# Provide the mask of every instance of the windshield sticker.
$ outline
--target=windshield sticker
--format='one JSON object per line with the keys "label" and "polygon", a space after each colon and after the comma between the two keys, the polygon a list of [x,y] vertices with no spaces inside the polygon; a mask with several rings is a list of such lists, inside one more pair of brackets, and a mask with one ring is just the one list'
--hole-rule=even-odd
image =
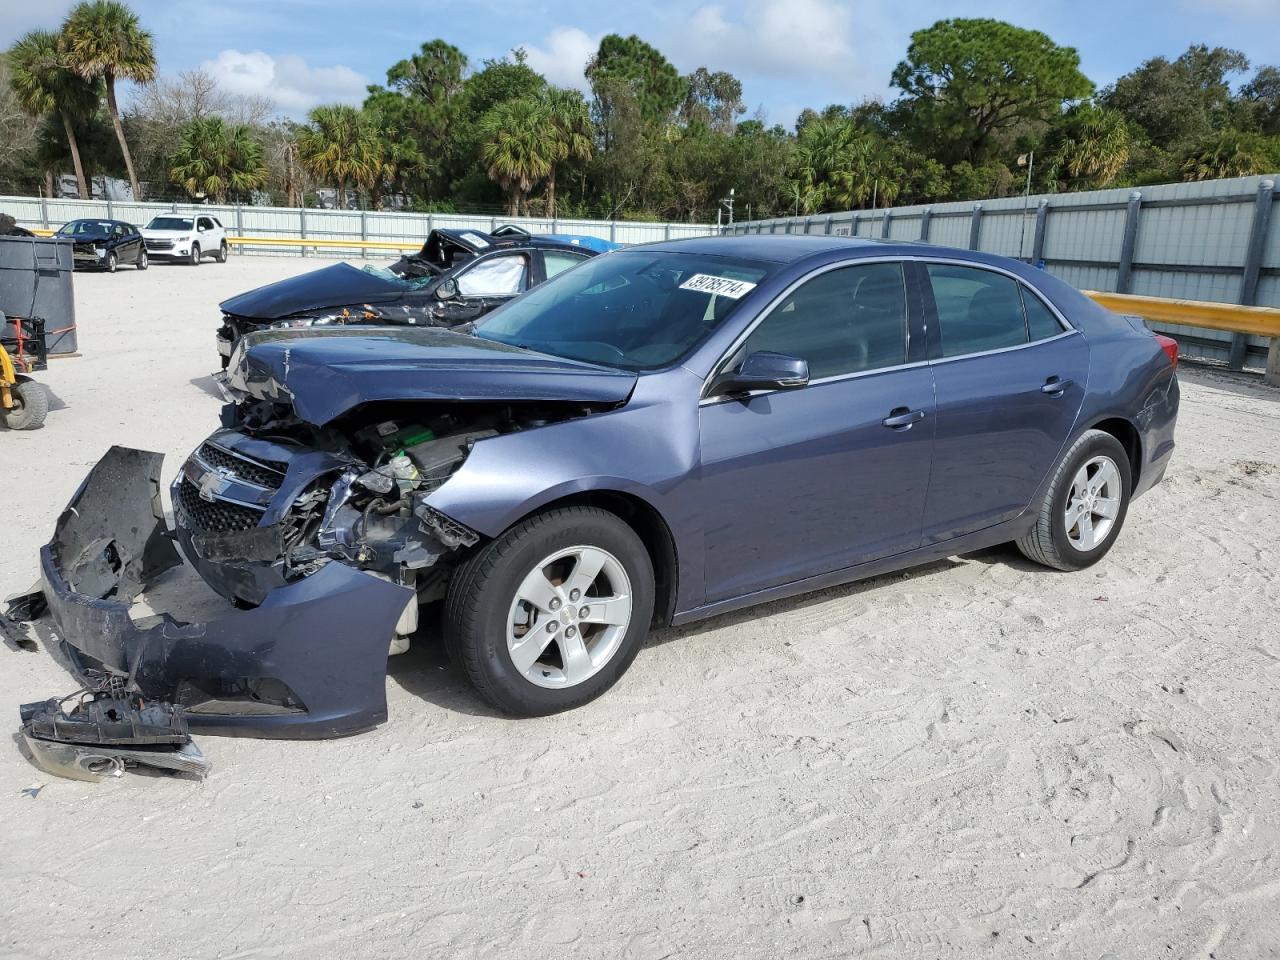
{"label": "windshield sticker", "polygon": [[485,239],[474,233],[466,232],[459,235],[461,238],[478,247],[486,247],[490,245]]}
{"label": "windshield sticker", "polygon": [[724,277],[702,274],[695,274],[680,285],[680,289],[708,293],[714,295],[727,297],[737,300],[756,287],[755,283]]}

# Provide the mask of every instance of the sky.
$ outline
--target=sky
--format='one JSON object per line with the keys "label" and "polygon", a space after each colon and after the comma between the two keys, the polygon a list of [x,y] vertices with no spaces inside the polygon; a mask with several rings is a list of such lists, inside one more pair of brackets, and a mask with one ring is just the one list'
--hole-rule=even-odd
{"label": "sky", "polygon": [[[985,16],[1044,31],[1056,42],[1077,48],[1084,71],[1100,88],[1152,56],[1175,56],[1197,41],[1244,51],[1254,65],[1280,64],[1280,0],[903,0],[742,0],[719,2],[654,0],[644,3],[603,3],[598,0],[467,0],[446,4],[414,0],[135,0],[130,4],[155,38],[160,71],[165,74],[202,66],[232,91],[269,96],[283,115],[299,118],[319,102],[360,102],[369,83],[384,82],[387,67],[438,36],[463,49],[474,68],[519,46],[527,51],[530,63],[556,84],[586,88],[581,69],[603,35],[636,33],[665,53],[683,73],[701,66],[733,72],[743,83],[749,114],[761,109],[769,121],[790,126],[801,109],[891,95],[890,74],[905,52],[912,32],[948,16]],[[56,28],[73,0],[0,0],[0,49],[35,27]]]}

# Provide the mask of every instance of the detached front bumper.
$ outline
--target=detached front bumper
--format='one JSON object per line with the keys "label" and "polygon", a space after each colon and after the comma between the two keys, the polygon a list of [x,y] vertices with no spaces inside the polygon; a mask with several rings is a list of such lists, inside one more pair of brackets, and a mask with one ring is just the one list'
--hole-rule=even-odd
{"label": "detached front bumper", "polygon": [[194,730],[232,735],[311,739],[343,736],[370,728],[386,720],[385,678],[388,644],[413,591],[333,560],[312,575],[274,589],[252,610],[228,608],[225,616],[202,622],[183,622],[166,614],[135,621],[130,615],[131,601],[162,573],[182,562],[162,519],[159,478],[163,455],[114,446],[94,467],[57,522],[53,539],[40,552],[43,593],[56,632],[66,645],[73,667],[88,687],[115,687],[182,707],[187,721]]}

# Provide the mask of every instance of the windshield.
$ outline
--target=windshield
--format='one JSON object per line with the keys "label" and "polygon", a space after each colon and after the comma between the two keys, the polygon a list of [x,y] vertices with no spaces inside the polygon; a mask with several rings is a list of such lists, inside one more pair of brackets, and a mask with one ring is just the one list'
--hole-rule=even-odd
{"label": "windshield", "polygon": [[390,269],[366,263],[362,268],[364,272],[394,284],[400,288],[415,290],[422,289],[434,282],[435,276],[406,277],[396,273]]}
{"label": "windshield", "polygon": [[190,230],[193,226],[193,220],[190,218],[167,216],[154,217],[148,224],[146,228],[157,230]]}
{"label": "windshield", "polygon": [[769,264],[717,256],[637,250],[601,255],[561,274],[497,310],[476,325],[476,336],[563,357],[633,370],[653,369],[673,364],[704,339],[768,273]]}
{"label": "windshield", "polygon": [[98,235],[111,233],[114,224],[110,222],[86,220],[76,220],[63,225],[57,233],[64,235],[80,235],[91,234]]}

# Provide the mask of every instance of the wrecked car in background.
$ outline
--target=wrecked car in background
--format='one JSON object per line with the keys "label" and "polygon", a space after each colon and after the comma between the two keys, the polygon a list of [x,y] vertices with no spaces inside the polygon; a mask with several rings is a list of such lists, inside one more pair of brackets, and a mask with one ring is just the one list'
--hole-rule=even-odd
{"label": "wrecked car in background", "polygon": [[521,293],[599,253],[615,249],[620,245],[589,236],[566,235],[534,236],[509,224],[491,234],[473,230],[433,229],[418,253],[406,256],[387,267],[338,263],[241,294],[220,304],[224,319],[217,333],[217,347],[225,369],[236,343],[247,333],[263,329],[360,324],[398,324],[451,327],[477,319]]}
{"label": "wrecked car in background", "polygon": [[[1097,563],[1117,540],[1130,500],[1159,482],[1172,455],[1177,406],[1176,344],[1109,312],[1042,270],[980,253],[833,237],[746,236],[660,243],[603,255],[505,305],[466,331],[404,326],[263,331],[243,338],[229,371],[222,425],[185,461],[171,489],[174,530],[163,521],[159,455],[115,447],[92,470],[41,552],[42,586],[15,603],[25,619],[45,606],[81,680],[97,698],[134,698],[130,710],[169,703],[193,729],[279,737],[327,737],[357,732],[386,720],[386,656],[406,649],[423,606],[443,600],[444,643],[479,693],[503,712],[532,717],[583,705],[611,687],[631,664],[653,624],[677,624],[1010,541],[1036,562],[1065,571]],[[223,615],[203,622],[130,618],[129,602],[179,559],[179,553],[227,603]],[[59,729],[51,705],[24,707],[25,735]],[[178,749],[164,711],[137,724]]]}

